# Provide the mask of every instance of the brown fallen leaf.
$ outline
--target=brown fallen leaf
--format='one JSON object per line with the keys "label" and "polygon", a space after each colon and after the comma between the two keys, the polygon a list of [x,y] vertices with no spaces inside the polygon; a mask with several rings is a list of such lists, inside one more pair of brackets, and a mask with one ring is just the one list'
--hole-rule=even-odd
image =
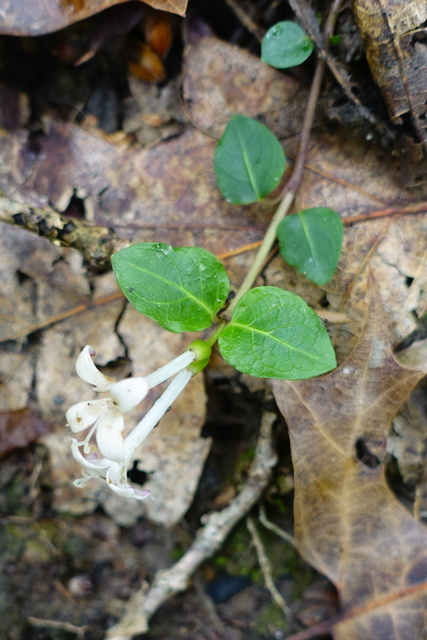
{"label": "brown fallen leaf", "polygon": [[[35,0],[15,0],[11,2],[2,3],[0,11],[0,33],[10,35],[29,35],[34,36],[56,31],[76,22],[100,12],[112,6],[126,2],[126,0],[50,0],[45,1]],[[157,9],[174,13],[183,16],[186,10],[188,0],[140,0],[145,4]]]}
{"label": "brown fallen leaf", "polygon": [[[36,152],[29,148],[24,130],[6,131],[0,137],[0,188],[9,196],[32,205],[49,203],[64,212],[73,192],[83,195],[86,220],[114,228],[118,234],[133,241],[161,241],[183,246],[199,245],[219,255],[260,239],[272,212],[257,205],[237,207],[221,199],[211,166],[216,139],[189,125],[182,134],[146,148],[126,147],[75,125],[47,118]],[[122,302],[116,298],[97,309],[96,302],[117,292],[107,274],[92,277],[90,291],[79,255],[72,250],[49,246],[46,240],[33,237],[22,230],[5,228],[0,244],[3,267],[0,278],[3,340],[22,339],[36,327],[43,331],[40,343],[27,346],[26,356],[16,352],[3,359],[2,370],[16,372],[3,391],[3,410],[25,407],[35,374],[42,413],[63,421],[64,409],[81,399],[89,399],[86,386],[75,376],[74,364],[78,351],[88,342],[97,350],[97,364],[117,363],[124,355],[124,342],[133,373],[143,375],[148,353],[153,367],[159,366],[184,349],[187,343],[153,330],[153,323],[127,310],[122,314]],[[217,135],[231,112],[242,110],[267,122],[286,142],[286,152],[297,139],[307,92],[293,80],[265,66],[253,55],[211,37],[188,49],[185,71],[185,96],[195,124]],[[336,133],[314,134],[302,194],[297,206],[331,206],[344,216],[362,216],[374,209],[408,203],[410,196],[395,183],[396,168],[392,161],[366,142],[357,143]],[[202,382],[195,378],[181,406],[175,406],[141,451],[141,468],[153,472],[149,480],[156,501],[143,503],[155,520],[167,525],[177,521],[188,507],[210,444],[199,437],[205,410]],[[381,296],[387,303],[387,312],[403,314],[395,331],[399,338],[408,331],[409,313],[415,306],[404,307],[408,292],[405,278],[415,278],[424,249],[423,234],[426,216],[399,218],[389,231],[372,266],[382,286]],[[331,310],[338,311],[343,292],[353,280],[369,248],[388,221],[380,220],[367,224],[359,223],[346,231],[346,244],[338,275],[326,288]],[[55,508],[79,511],[101,501],[104,506],[111,496],[100,495],[95,483],[84,493],[75,491],[70,480],[77,472],[67,445],[62,449],[64,431],[59,431],[49,440],[55,469]],[[266,274],[271,284],[293,289],[317,309],[326,292],[309,283],[310,290],[289,268],[277,267],[277,259]],[[365,308],[365,278],[353,293],[345,310],[351,320],[343,329],[341,355],[347,354]],[[243,254],[226,262],[234,288],[242,281],[251,258]],[[123,503],[105,508],[123,518]],[[18,406],[5,404],[20,391]],[[133,505],[125,518],[139,517]]]}
{"label": "brown fallen leaf", "polygon": [[187,48],[184,61],[184,73],[183,92],[186,110],[195,126],[217,138],[221,136],[229,118],[235,113],[241,113],[261,120],[279,137],[287,139],[287,153],[293,139],[301,129],[308,91],[302,84],[292,77],[281,74],[244,50],[213,37],[205,37]]}
{"label": "brown fallen leaf", "polygon": [[39,415],[29,408],[26,408],[15,411],[7,412],[0,412],[0,458],[15,448],[25,448],[32,442],[42,435],[47,433],[50,429],[49,424],[46,420],[42,420]]}
{"label": "brown fallen leaf", "polygon": [[390,422],[412,389],[423,376],[423,372],[404,368],[393,357],[384,332],[386,324],[378,297],[373,293],[369,306],[366,324],[358,344],[351,356],[336,371],[319,379],[294,382],[273,381],[273,389],[279,406],[289,425],[295,474],[295,532],[298,548],[307,561],[331,579],[339,593],[343,618],[332,626],[333,640],[393,640],[425,637],[427,594],[427,530],[398,501],[387,485],[384,462]]}
{"label": "brown fallen leaf", "polygon": [[424,0],[412,0],[406,4],[396,0],[387,0],[383,2],[367,0],[357,0],[354,4],[354,12],[363,38],[365,42],[367,59],[372,73],[385,99],[390,117],[394,123],[402,123],[404,114],[410,114],[414,127],[422,143],[427,144],[427,131],[426,126],[427,68],[426,61],[427,49],[425,40],[426,34],[425,25],[427,18],[427,6]]}

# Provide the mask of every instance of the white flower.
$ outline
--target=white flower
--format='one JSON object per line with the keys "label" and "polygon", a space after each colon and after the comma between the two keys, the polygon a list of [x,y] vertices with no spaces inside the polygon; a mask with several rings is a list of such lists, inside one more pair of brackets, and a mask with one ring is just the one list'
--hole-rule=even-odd
{"label": "white flower", "polygon": [[93,386],[96,391],[103,392],[110,391],[110,397],[76,404],[69,409],[66,414],[67,424],[75,434],[91,428],[86,438],[79,444],[84,446],[84,453],[89,453],[91,449],[89,442],[95,432],[97,445],[102,456],[116,462],[123,460],[124,452],[124,441],[123,437],[124,425],[124,418],[123,414],[129,411],[146,397],[149,389],[149,384],[146,378],[131,378],[116,382],[101,373],[94,364],[92,358],[96,354],[90,346],[86,346],[79,356],[76,365],[76,371],[80,378]]}
{"label": "white flower", "polygon": [[109,487],[115,492],[124,497],[129,498],[144,499],[150,495],[149,491],[139,489],[127,483],[127,468],[123,461],[119,463],[106,458],[99,458],[95,452],[84,457],[79,449],[80,443],[73,437],[71,447],[73,456],[82,467],[83,477],[75,480],[74,485],[78,487],[84,487],[90,478],[98,478],[105,479]]}
{"label": "white flower", "polygon": [[[94,387],[97,392],[110,392],[110,397],[78,403],[70,408],[66,414],[67,424],[74,433],[89,430],[83,441],[72,438],[71,450],[74,457],[82,467],[83,477],[74,482],[75,486],[83,487],[90,478],[104,478],[111,489],[122,496],[143,499],[149,495],[148,491],[138,489],[127,483],[127,468],[136,450],[158,422],[193,375],[185,368],[197,358],[195,352],[190,350],[185,352],[160,369],[145,377],[132,377],[116,382],[99,371],[92,360],[95,353],[91,346],[86,346],[77,359],[76,370],[80,378]],[[123,435],[125,424],[124,415],[142,401],[152,387],[167,379],[178,372],[175,379],[131,433],[125,439]],[[91,442],[95,436],[96,446]]]}

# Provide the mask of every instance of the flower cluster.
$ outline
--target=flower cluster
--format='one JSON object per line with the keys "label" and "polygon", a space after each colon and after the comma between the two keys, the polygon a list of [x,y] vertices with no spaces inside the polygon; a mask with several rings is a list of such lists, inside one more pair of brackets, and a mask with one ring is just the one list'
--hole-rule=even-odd
{"label": "flower cluster", "polygon": [[[188,350],[161,368],[145,377],[132,377],[116,382],[99,371],[92,360],[96,352],[90,346],[86,346],[77,359],[76,370],[79,377],[91,385],[98,392],[109,392],[109,397],[79,403],[71,407],[66,414],[67,424],[74,433],[87,432],[86,437],[80,441],[76,438],[71,439],[71,448],[73,456],[82,467],[83,477],[74,481],[74,486],[83,487],[92,477],[105,479],[109,487],[121,496],[143,500],[149,495],[149,491],[138,489],[127,482],[127,469],[138,447],[149,434],[185,387],[194,374],[187,368],[196,358],[196,354],[192,349]],[[125,422],[124,415],[140,403],[146,397],[148,390],[175,375],[175,377],[162,395],[128,435],[124,436]]]}

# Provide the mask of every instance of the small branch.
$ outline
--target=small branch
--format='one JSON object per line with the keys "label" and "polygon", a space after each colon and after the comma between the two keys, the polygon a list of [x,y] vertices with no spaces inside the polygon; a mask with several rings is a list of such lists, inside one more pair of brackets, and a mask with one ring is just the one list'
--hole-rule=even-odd
{"label": "small branch", "polygon": [[249,511],[257,503],[270,480],[272,469],[277,460],[272,441],[272,428],[277,415],[271,412],[264,412],[262,420],[254,459],[247,482],[241,492],[222,511],[211,513],[203,518],[204,526],[198,532],[195,540],[184,556],[173,567],[158,573],[150,587],[145,585],[134,594],[126,605],[123,617],[107,634],[107,640],[129,640],[135,635],[145,633],[148,629],[149,620],[162,604],[171,597],[186,589],[191,577],[201,564],[217,552],[232,529]]}
{"label": "small branch", "polygon": [[76,634],[78,640],[83,640],[85,631],[90,628],[86,625],[80,627],[67,622],[51,620],[47,619],[42,619],[32,616],[28,616],[26,619],[31,625],[37,628],[47,628],[67,631],[67,632]]}
{"label": "small branch", "polygon": [[46,237],[54,244],[67,247],[71,247],[81,252],[87,264],[99,271],[110,269],[110,258],[113,253],[130,245],[128,241],[117,236],[113,230],[105,227],[93,226],[84,221],[69,218],[62,216],[53,210],[48,208],[44,209],[23,204],[0,196],[0,222],[29,230],[41,237]]}
{"label": "small branch", "polygon": [[248,14],[245,9],[240,6],[237,0],[226,0],[226,3],[247,30],[250,33],[260,42],[265,34],[265,30],[263,29],[257,24],[254,21]]}
{"label": "small branch", "polygon": [[282,529],[267,519],[264,506],[262,504],[260,507],[259,522],[266,528],[273,532],[280,537],[287,543],[293,547],[295,547],[295,540],[292,536]]}
{"label": "small branch", "polygon": [[295,196],[301,184],[303,170],[307,158],[308,144],[318,99],[325,69],[325,63],[322,59],[318,59],[315,70],[311,86],[302,128],[298,153],[292,174],[284,189],[284,193],[288,192]]}
{"label": "small branch", "polygon": [[355,216],[350,216],[342,218],[343,224],[350,224],[378,219],[384,217],[393,216],[414,215],[420,213],[427,213],[427,202],[418,202],[410,204],[386,208],[373,211]]}
{"label": "small branch", "polygon": [[246,521],[248,530],[251,535],[256,552],[259,564],[264,577],[266,587],[275,602],[283,612],[287,620],[290,620],[291,612],[285,600],[276,587],[273,579],[271,563],[267,555],[263,544],[256,528],[254,520],[249,516]]}
{"label": "small branch", "polygon": [[[326,65],[324,59],[319,57],[316,66],[315,71],[311,85],[302,128],[298,154],[292,174],[284,189],[284,193],[288,191],[296,195],[301,183],[303,171],[307,156],[309,138],[314,119],[315,111],[317,105]],[[323,36],[325,51],[329,52],[329,40],[332,34],[342,2],[342,0],[334,0],[323,29]]]}

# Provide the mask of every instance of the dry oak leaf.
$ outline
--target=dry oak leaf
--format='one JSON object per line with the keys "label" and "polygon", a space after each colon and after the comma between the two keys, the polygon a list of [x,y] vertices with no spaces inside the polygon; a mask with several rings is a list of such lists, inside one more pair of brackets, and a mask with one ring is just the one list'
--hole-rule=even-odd
{"label": "dry oak leaf", "polygon": [[[113,6],[127,1],[125,0],[4,0],[0,7],[0,33],[8,35],[29,36],[40,35],[56,31],[76,22],[89,17]],[[177,14],[183,16],[186,10],[188,0],[140,0],[145,4],[157,9]]]}
{"label": "dry oak leaf", "polygon": [[420,371],[404,368],[394,359],[384,332],[385,322],[378,298],[374,293],[369,304],[366,324],[358,344],[349,358],[332,373],[321,378],[296,382],[273,381],[273,388],[277,402],[289,425],[295,476],[295,531],[298,548],[307,561],[330,578],[338,590],[342,608],[342,618],[331,625],[334,640],[394,640],[426,638],[427,625],[427,529],[408,512],[396,498],[386,483],[384,461],[390,422],[412,389],[424,374]]}

